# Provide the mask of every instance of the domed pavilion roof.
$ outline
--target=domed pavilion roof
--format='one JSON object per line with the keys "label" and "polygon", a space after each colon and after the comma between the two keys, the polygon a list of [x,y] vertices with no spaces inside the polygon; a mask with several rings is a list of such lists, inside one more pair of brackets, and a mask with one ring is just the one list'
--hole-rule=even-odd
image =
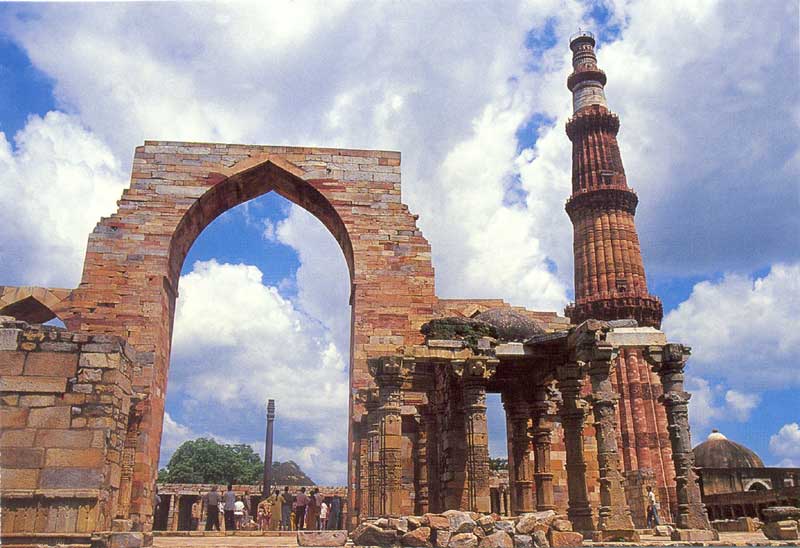
{"label": "domed pavilion roof", "polygon": [[763,468],[764,464],[756,453],[742,445],[728,439],[715,428],[705,442],[699,444],[693,450],[696,466],[702,468]]}
{"label": "domed pavilion roof", "polygon": [[545,333],[545,329],[538,321],[512,309],[503,307],[499,307],[486,310],[474,316],[473,319],[493,326],[497,331],[498,335],[498,339],[506,341],[517,341],[522,342],[536,335]]}

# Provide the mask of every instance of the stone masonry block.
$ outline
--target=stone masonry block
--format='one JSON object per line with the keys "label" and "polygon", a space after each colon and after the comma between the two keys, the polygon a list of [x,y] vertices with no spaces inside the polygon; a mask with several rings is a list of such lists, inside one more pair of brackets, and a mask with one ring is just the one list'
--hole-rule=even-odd
{"label": "stone masonry block", "polygon": [[69,428],[71,415],[70,411],[70,407],[64,406],[58,406],[60,407],[40,408],[31,409],[28,419],[28,426],[36,428]]}
{"label": "stone masonry block", "polygon": [[4,468],[3,470],[2,485],[3,489],[35,489],[37,486],[37,481],[39,477],[39,470],[37,469],[28,468],[22,469]]}
{"label": "stone masonry block", "polygon": [[39,483],[39,487],[45,489],[77,489],[81,488],[88,489],[100,487],[102,483],[102,470],[95,468],[43,468]]}
{"label": "stone masonry block", "polygon": [[54,376],[73,377],[76,373],[77,369],[78,357],[76,353],[58,352],[35,352],[28,355],[25,365],[25,374],[37,376]]}
{"label": "stone masonry block", "polygon": [[17,351],[18,345],[19,335],[21,331],[20,329],[8,328],[2,328],[0,331],[0,351]]}
{"label": "stone masonry block", "polygon": [[78,449],[50,448],[47,449],[45,465],[55,467],[96,467],[102,465],[104,461],[103,451],[99,449]]}
{"label": "stone masonry block", "polygon": [[21,375],[23,370],[23,366],[25,359],[25,353],[16,351],[0,351],[0,375]]}
{"label": "stone masonry block", "polygon": [[4,430],[11,428],[22,428],[26,427],[29,410],[25,408],[18,408],[0,408],[0,427]]}
{"label": "stone masonry block", "polygon": [[0,391],[5,392],[51,393],[62,393],[66,391],[66,377],[56,377],[44,376],[38,377],[16,376],[2,376],[0,379]]}
{"label": "stone masonry block", "polygon": [[93,440],[93,432],[88,430],[47,429],[49,430],[40,430],[36,435],[36,445],[43,448],[56,447],[79,449],[82,448],[89,448]]}
{"label": "stone masonry block", "polygon": [[13,447],[9,448],[4,448],[0,453],[0,465],[3,469],[16,468],[40,468],[44,461],[44,449],[25,447]]}
{"label": "stone masonry block", "polygon": [[0,430],[4,430],[0,434],[0,449],[11,447],[30,447],[34,445],[36,431],[31,429],[22,429],[8,430],[3,427]]}

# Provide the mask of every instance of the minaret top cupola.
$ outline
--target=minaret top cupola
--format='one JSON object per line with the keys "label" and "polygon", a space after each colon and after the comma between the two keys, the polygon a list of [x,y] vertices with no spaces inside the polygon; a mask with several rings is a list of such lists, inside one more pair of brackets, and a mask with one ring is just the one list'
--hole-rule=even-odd
{"label": "minaret top cupola", "polygon": [[593,34],[587,31],[580,31],[571,37],[570,47],[573,52],[573,72],[569,77],[567,83],[568,88],[573,94],[573,112],[577,113],[581,109],[591,105],[600,105],[607,108],[606,100],[603,88],[607,81],[605,73],[598,68],[594,49],[595,41]]}

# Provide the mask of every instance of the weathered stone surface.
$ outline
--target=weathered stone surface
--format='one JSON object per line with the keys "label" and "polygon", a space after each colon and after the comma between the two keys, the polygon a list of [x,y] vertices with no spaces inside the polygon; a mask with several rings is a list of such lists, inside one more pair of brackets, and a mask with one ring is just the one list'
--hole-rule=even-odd
{"label": "weathered stone surface", "polygon": [[39,468],[43,465],[44,459],[44,450],[39,448],[27,448],[12,447],[0,450],[0,465],[4,471],[9,468]]}
{"label": "weathered stone surface", "polygon": [[422,523],[424,525],[426,525],[436,530],[450,530],[450,520],[446,517],[441,515],[428,513],[423,516]]}
{"label": "weathered stone surface", "polygon": [[717,531],[700,529],[675,529],[671,535],[671,540],[675,541],[694,542],[702,542],[719,540],[719,535]]}
{"label": "weathered stone surface", "polygon": [[84,448],[90,447],[93,439],[93,432],[86,430],[50,429],[46,430],[40,430],[36,435],[36,445],[42,447]]}
{"label": "weathered stone surface", "polygon": [[449,544],[452,534],[448,529],[434,529],[433,532],[434,543],[437,548],[446,548]]}
{"label": "weathered stone surface", "polygon": [[565,519],[554,519],[550,525],[550,526],[557,531],[573,531],[572,525],[570,521]]}
{"label": "weathered stone surface", "polygon": [[365,523],[355,529],[352,534],[352,540],[355,545],[366,546],[388,546],[397,543],[397,533],[393,530],[385,530],[373,524]]}
{"label": "weathered stone surface", "polygon": [[26,375],[59,377],[57,376],[70,377],[75,376],[77,369],[78,357],[77,353],[59,352],[33,352],[28,355],[25,364],[24,370]]}
{"label": "weathered stone surface", "polygon": [[451,535],[448,547],[451,548],[476,548],[478,545],[478,538],[474,534],[470,533],[460,533]]}
{"label": "weathered stone surface", "polygon": [[456,510],[448,510],[442,514],[448,518],[450,525],[450,529],[454,534],[472,532],[476,525],[476,523],[469,513]]}
{"label": "weathered stone surface", "polygon": [[5,430],[11,428],[20,428],[25,427],[28,418],[29,410],[25,408],[0,408],[0,427]]}
{"label": "weathered stone surface", "polygon": [[530,534],[538,524],[548,526],[556,519],[557,515],[555,511],[549,510],[540,512],[530,513],[522,515],[516,525],[516,532],[520,534]]}
{"label": "weathered stone surface", "polygon": [[20,331],[20,329],[4,328],[0,328],[0,351],[13,351],[17,350]]}
{"label": "weathered stone surface", "polygon": [[431,539],[431,529],[428,527],[419,527],[402,535],[400,542],[401,546],[428,548],[432,546]]}
{"label": "weathered stone surface", "polygon": [[25,469],[10,469],[3,469],[2,486],[5,489],[35,489],[37,486],[37,480],[39,476],[39,470],[27,468]]}
{"label": "weathered stone surface", "polygon": [[533,537],[530,535],[518,534],[513,536],[513,540],[514,548],[534,548],[534,544]]}
{"label": "weathered stone surface", "polygon": [[476,522],[486,533],[490,533],[495,527],[495,521],[492,516],[486,515],[478,518]]}
{"label": "weathered stone surface", "polygon": [[71,416],[70,408],[66,406],[58,406],[60,407],[38,408],[31,409],[28,418],[28,426],[39,428],[69,428]]}
{"label": "weathered stone surface", "polygon": [[104,455],[102,450],[93,448],[83,449],[57,448],[51,448],[47,450],[45,466],[60,467],[100,467],[104,462]]}
{"label": "weathered stone surface", "polygon": [[583,540],[583,536],[577,532],[568,532],[556,531],[551,529],[548,534],[548,540],[551,547],[554,548],[578,547],[582,546]]}
{"label": "weathered stone surface", "polygon": [[534,545],[538,548],[549,548],[550,545],[545,530],[535,529],[532,534]]}
{"label": "weathered stone surface", "polygon": [[514,533],[514,523],[510,521],[503,520],[495,521],[494,527],[498,530],[503,531],[511,535],[515,534]]}
{"label": "weathered stone surface", "polygon": [[0,351],[0,375],[21,375],[23,371],[23,367],[25,358],[25,354],[20,352],[12,351]]}
{"label": "weathered stone surface", "polygon": [[14,376],[0,376],[0,391],[5,392],[36,393],[63,393],[66,389],[66,378],[62,377],[42,376],[38,377]]}
{"label": "weathered stone surface", "polygon": [[297,538],[298,546],[313,547],[325,547],[344,546],[347,541],[347,532],[342,530],[334,530],[330,531],[297,531]]}
{"label": "weathered stone surface", "polygon": [[422,518],[415,516],[410,516],[406,518],[407,520],[408,525],[410,529],[414,529],[419,527],[422,526]]}
{"label": "weathered stone surface", "polygon": [[775,506],[766,508],[761,512],[766,523],[788,520],[800,520],[800,508],[792,506]]}
{"label": "weathered stone surface", "polygon": [[488,535],[479,541],[479,548],[514,548],[514,542],[511,536],[505,532],[499,531]]}
{"label": "weathered stone surface", "polygon": [[800,539],[800,533],[798,529],[798,520],[780,520],[763,524],[762,531],[767,538],[771,540],[796,540]]}
{"label": "weathered stone surface", "polygon": [[655,528],[655,536],[663,536],[670,537],[675,528],[668,525],[657,525]]}
{"label": "weathered stone surface", "polygon": [[94,468],[46,468],[42,470],[40,481],[40,488],[53,488],[64,489],[75,488],[98,488],[102,483],[102,474],[101,470]]}

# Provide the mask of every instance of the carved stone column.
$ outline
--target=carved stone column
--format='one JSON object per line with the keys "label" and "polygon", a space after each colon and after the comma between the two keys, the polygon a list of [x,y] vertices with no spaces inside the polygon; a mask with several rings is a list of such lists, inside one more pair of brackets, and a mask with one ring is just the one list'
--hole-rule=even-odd
{"label": "carved stone column", "polygon": [[568,491],[568,517],[576,530],[585,534],[591,534],[595,528],[593,521],[591,508],[589,503],[586,476],[587,467],[584,458],[583,431],[586,413],[586,403],[581,396],[581,391],[584,381],[584,373],[582,365],[576,362],[570,362],[557,367],[558,387],[562,395],[563,402],[560,413],[564,434]]}
{"label": "carved stone column", "polygon": [[550,453],[552,437],[552,421],[550,413],[550,404],[545,386],[539,384],[534,393],[534,400],[531,406],[532,422],[531,432],[533,440],[534,456],[534,478],[536,489],[536,511],[555,510],[553,486],[553,475],[551,471],[551,458]]}
{"label": "carved stone column", "polygon": [[462,380],[467,441],[467,481],[469,510],[479,512],[491,512],[489,456],[486,410],[486,383],[496,370],[496,361],[482,356],[461,361],[453,362],[454,371]]}
{"label": "carved stone column", "polygon": [[415,421],[417,432],[415,448],[416,486],[415,509],[416,515],[423,515],[429,511],[428,449],[428,431],[430,427],[429,423],[431,418],[427,412],[424,411],[415,415]]}
{"label": "carved stone column", "polygon": [[514,514],[519,515],[534,511],[533,494],[533,480],[531,476],[530,447],[530,438],[528,428],[528,424],[530,417],[530,405],[520,390],[511,390],[503,394],[503,401],[507,419],[509,446],[509,486],[512,499],[511,504]]}
{"label": "carved stone column", "polygon": [[367,503],[365,509],[367,516],[375,516],[380,513],[381,487],[381,475],[379,470],[380,462],[380,418],[377,413],[380,402],[378,389],[367,389],[365,394],[366,420],[367,463],[368,475]]}
{"label": "carved stone column", "polygon": [[684,391],[684,368],[690,354],[690,347],[679,344],[668,344],[661,346],[650,347],[644,355],[660,378],[663,386],[664,393],[659,399],[665,406],[676,476],[678,511],[675,521],[678,529],[688,529],[711,530],[707,514],[701,499],[701,492],[695,470],[688,417],[688,403],[691,395]]}
{"label": "carved stone column", "polygon": [[600,484],[600,503],[598,521],[598,529],[602,537],[596,540],[608,540],[622,538],[630,542],[637,542],[639,538],[636,532],[625,496],[617,444],[617,429],[616,408],[618,396],[614,391],[610,377],[612,362],[616,356],[613,346],[603,341],[595,341],[578,349],[579,358],[588,362],[588,372],[591,380],[592,390],[591,398],[598,451],[599,478]]}
{"label": "carved stone column", "polygon": [[400,515],[402,460],[401,456],[402,426],[401,408],[402,404],[403,358],[395,356],[374,359],[369,361],[370,370],[378,384],[380,402],[377,412],[380,421],[378,473],[380,477],[381,490],[379,504],[379,515]]}

